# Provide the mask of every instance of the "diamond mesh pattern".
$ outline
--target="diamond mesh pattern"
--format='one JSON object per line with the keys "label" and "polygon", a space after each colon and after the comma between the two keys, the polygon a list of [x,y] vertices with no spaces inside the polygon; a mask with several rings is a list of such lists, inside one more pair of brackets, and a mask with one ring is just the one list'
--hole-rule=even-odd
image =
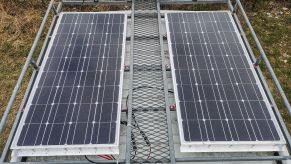
{"label": "diamond mesh pattern", "polygon": [[134,149],[131,153],[134,162],[145,162],[158,163],[156,162],[164,163],[169,162],[169,150],[167,132],[166,113],[163,109],[162,111],[148,111],[134,112],[133,118],[134,117],[139,127],[145,134],[147,136],[150,143],[150,146],[148,146],[143,137],[140,133],[141,133],[139,129],[135,126],[133,126],[132,134],[134,134],[136,142],[135,141],[136,151],[135,153]]}
{"label": "diamond mesh pattern", "polygon": [[[135,38],[134,49],[134,55],[133,59],[134,67],[138,67],[145,65],[148,67],[150,66],[154,66],[155,67],[150,67],[151,71],[153,69],[155,69],[161,70],[161,57],[157,54],[160,54],[160,46],[158,41],[157,40],[149,39],[140,39],[136,40]],[[138,69],[140,68],[136,68]]]}
{"label": "diamond mesh pattern", "polygon": [[160,82],[163,81],[163,80],[161,72],[149,71],[138,71],[134,73],[134,77],[133,82],[136,87],[148,86],[146,85],[150,84],[150,87],[157,88],[161,88],[163,87],[163,83]]}
{"label": "diamond mesh pattern", "polygon": [[134,32],[135,36],[158,36],[158,22],[157,15],[156,13],[152,13],[148,14],[146,13],[142,13],[144,14],[136,14],[135,17],[135,27],[136,27]]}
{"label": "diamond mesh pattern", "polygon": [[158,88],[149,88],[145,86],[145,88],[139,88],[139,89],[134,91],[133,94],[133,101],[132,106],[133,104],[133,110],[155,110],[164,109],[165,107],[164,94],[163,90],[161,90]]}
{"label": "diamond mesh pattern", "polygon": [[164,93],[163,73],[162,66],[161,52],[159,38],[159,28],[156,1],[139,0],[135,1],[134,32],[133,62],[132,103],[132,110],[133,114],[132,116],[131,149],[132,147],[131,156],[131,162],[144,163],[142,162],[159,163],[165,163],[169,162],[169,146],[168,139],[166,107]]}
{"label": "diamond mesh pattern", "polygon": [[154,0],[137,0],[135,4],[135,10],[157,10],[156,1]]}

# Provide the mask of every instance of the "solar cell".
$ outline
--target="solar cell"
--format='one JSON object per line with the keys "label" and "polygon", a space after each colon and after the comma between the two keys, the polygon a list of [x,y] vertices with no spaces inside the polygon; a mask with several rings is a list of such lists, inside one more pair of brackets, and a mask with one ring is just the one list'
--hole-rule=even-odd
{"label": "solar cell", "polygon": [[[166,17],[172,67],[172,70],[179,122],[180,136],[184,144],[206,142],[213,145],[219,141],[223,141],[231,143],[239,143],[250,141],[254,143],[262,141],[282,142],[281,132],[273,115],[272,110],[256,74],[250,59],[229,12],[188,12],[184,13],[168,13]],[[195,149],[194,151],[204,151]]]}
{"label": "solar cell", "polygon": [[101,145],[118,145],[122,82],[123,80],[123,60],[125,33],[125,22],[126,18],[124,14],[77,13],[62,13],[60,17],[51,42],[38,76],[31,96],[26,107],[22,120],[15,139],[15,148],[18,148],[30,146],[44,148],[47,146],[62,145],[64,147],[68,145]]}

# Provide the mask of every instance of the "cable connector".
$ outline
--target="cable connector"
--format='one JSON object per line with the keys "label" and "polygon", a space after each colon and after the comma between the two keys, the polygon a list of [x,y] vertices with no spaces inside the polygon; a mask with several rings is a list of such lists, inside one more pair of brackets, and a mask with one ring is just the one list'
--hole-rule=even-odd
{"label": "cable connector", "polygon": [[169,106],[171,112],[172,111],[176,111],[176,104],[173,104]]}
{"label": "cable connector", "polygon": [[165,67],[166,71],[171,71],[171,65],[170,64],[166,64]]}
{"label": "cable connector", "polygon": [[128,65],[124,65],[124,70],[125,72],[129,72],[130,70],[130,66]]}

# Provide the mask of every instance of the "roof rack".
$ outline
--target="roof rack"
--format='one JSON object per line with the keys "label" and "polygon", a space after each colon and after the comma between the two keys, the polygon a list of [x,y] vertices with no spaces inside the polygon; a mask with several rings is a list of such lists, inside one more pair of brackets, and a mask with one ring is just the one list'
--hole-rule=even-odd
{"label": "roof rack", "polygon": [[[27,88],[5,146],[2,152],[0,162],[9,163],[9,155],[11,151],[11,162],[62,163],[85,163],[89,162],[104,163],[164,163],[205,162],[223,161],[225,162],[242,161],[283,161],[289,163],[291,159],[290,153],[291,147],[291,142],[290,135],[283,120],[272,94],[263,75],[259,65],[264,63],[275,85],[289,115],[291,117],[291,108],[287,98],[271,66],[240,1],[236,0],[234,4],[229,0],[206,0],[184,1],[165,0],[157,1],[153,0],[123,1],[67,0],[60,1],[55,8],[55,1],[51,0],[48,7],[32,47],[30,51],[8,104],[1,120],[0,129],[0,133],[2,132],[9,113],[13,106],[20,87],[30,65],[35,69],[32,74]],[[116,155],[116,159],[111,158],[108,160],[91,160],[82,156],[57,157],[53,158],[24,156],[18,154],[18,152],[10,149],[21,119],[29,98],[32,94],[32,89],[35,85],[39,70],[44,62],[45,55],[48,50],[58,21],[63,10],[63,6],[78,5],[96,5],[105,3],[114,5],[119,3],[126,4],[131,4],[131,11],[118,11],[128,16],[127,25],[126,41],[124,51],[125,51],[123,95],[122,100],[124,109],[122,110],[125,114],[120,117],[127,120],[121,123],[126,126],[121,125],[119,146],[120,154]],[[179,149],[180,142],[178,133],[177,117],[175,109],[175,97],[173,96],[171,71],[169,56],[169,50],[167,42],[167,32],[165,28],[165,14],[173,11],[166,11],[160,10],[160,5],[177,4],[214,4],[219,3],[227,5],[232,18],[239,31],[243,43],[247,50],[250,59],[254,64],[256,73],[266,95],[284,138],[286,145],[282,147],[281,151],[274,152],[242,153],[210,153],[206,154],[200,153],[181,153]],[[45,28],[49,23],[48,19],[51,12],[55,13],[51,24],[39,55],[37,61],[34,61],[32,56],[35,52]],[[241,21],[244,21],[253,38],[260,53],[259,57],[255,56],[242,27]],[[150,142],[154,139],[157,142],[153,148]],[[238,15],[242,16],[242,20],[239,19]]]}

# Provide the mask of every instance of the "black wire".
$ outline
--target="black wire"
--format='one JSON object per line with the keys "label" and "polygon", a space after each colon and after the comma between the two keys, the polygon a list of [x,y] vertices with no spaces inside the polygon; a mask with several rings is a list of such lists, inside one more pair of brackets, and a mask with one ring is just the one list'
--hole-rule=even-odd
{"label": "black wire", "polygon": [[94,161],[90,159],[85,155],[86,160],[91,163],[100,164],[101,164],[105,162],[100,162]]}
{"label": "black wire", "polygon": [[[148,88],[155,89],[163,91],[165,89],[161,88],[148,86],[140,86],[132,89],[134,90],[132,91],[139,89]],[[128,111],[128,101],[129,95],[128,93],[126,100],[126,108]],[[168,90],[169,93],[174,93],[174,91],[172,90]]]}
{"label": "black wire", "polygon": [[[147,136],[146,135],[140,128],[135,118],[134,112],[133,114],[132,112],[133,117],[132,117],[134,121],[135,125],[133,126],[137,127],[140,132],[140,133],[142,136],[147,145],[150,146],[150,143]],[[139,87],[133,88],[133,90],[135,90],[145,88],[150,88],[154,89],[163,90],[163,89],[155,87],[147,86],[141,86]],[[133,144],[135,152],[133,157],[131,158],[133,159],[135,158],[137,153],[137,149],[135,141],[135,136],[132,132],[132,138],[134,141],[134,146]],[[95,163],[98,164],[103,162],[98,162],[90,160],[85,154],[85,156],[86,160],[91,163]],[[126,108],[128,112],[128,101],[129,95],[127,95],[126,102]],[[127,122],[125,121],[121,121],[121,125],[122,124],[127,126]],[[114,156],[112,154],[111,157],[115,160]],[[172,93],[174,92],[169,90],[168,92]]]}
{"label": "black wire", "polygon": [[[137,148],[135,140],[135,136],[134,133],[131,133],[132,147],[133,145],[134,152],[134,156],[130,159],[134,159],[137,153]],[[127,122],[125,121],[121,121],[121,124],[127,126]]]}
{"label": "black wire", "polygon": [[174,93],[174,91],[172,90],[168,90],[169,93]]}
{"label": "black wire", "polygon": [[[133,126],[137,127],[140,132],[140,133],[142,136],[148,147],[149,146],[150,148],[150,142],[147,136],[146,137],[146,133],[141,130],[135,118],[134,112],[133,114],[132,112],[132,117],[134,121],[135,125]],[[132,89],[134,90],[146,88],[157,89],[163,91],[161,90],[165,90],[162,88],[147,86],[140,86]],[[131,158],[134,159],[135,157],[137,152],[137,148],[135,144],[136,144],[135,141],[135,137],[133,133],[131,134],[133,135],[132,138],[134,141],[133,145],[135,152],[134,156]],[[126,100],[126,106],[127,112],[126,112],[128,116],[128,103],[129,95],[128,93]],[[170,93],[174,93],[174,91],[170,90],[167,91]]]}
{"label": "black wire", "polygon": [[114,161],[115,159],[115,158],[112,154],[111,156]]}
{"label": "black wire", "polygon": [[[103,164],[106,162],[102,161],[94,161],[88,158],[86,154],[85,157],[85,158],[88,162],[98,164]],[[115,164],[118,162],[116,161],[107,161],[106,164]],[[115,159],[113,156],[112,157]]]}

